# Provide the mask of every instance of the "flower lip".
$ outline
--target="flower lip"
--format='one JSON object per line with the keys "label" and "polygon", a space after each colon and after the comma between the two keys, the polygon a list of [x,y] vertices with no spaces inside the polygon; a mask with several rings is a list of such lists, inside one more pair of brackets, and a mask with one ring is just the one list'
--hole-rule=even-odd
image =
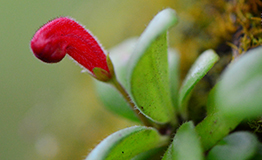
{"label": "flower lip", "polygon": [[110,73],[109,69],[107,65],[106,57],[106,53],[98,42],[92,34],[74,20],[70,18],[64,17],[60,17],[49,22],[42,26],[35,34],[31,41],[31,47],[32,51],[37,58],[45,62],[50,63],[55,63],[61,61],[65,56],[67,54],[83,67],[89,71],[94,76],[93,68],[100,68],[104,70],[109,73]]}

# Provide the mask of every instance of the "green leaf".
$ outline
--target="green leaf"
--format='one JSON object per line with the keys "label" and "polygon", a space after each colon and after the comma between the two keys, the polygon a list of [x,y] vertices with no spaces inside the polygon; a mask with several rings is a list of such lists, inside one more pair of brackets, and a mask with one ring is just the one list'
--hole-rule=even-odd
{"label": "green leaf", "polygon": [[173,104],[173,105],[177,111],[179,109],[178,106],[178,100],[179,82],[179,69],[180,59],[179,55],[175,50],[171,49],[169,49],[168,52],[168,56],[169,72],[170,82],[171,96]]}
{"label": "green leaf", "polygon": [[[139,122],[139,120],[129,105],[123,97],[117,90],[107,83],[96,81],[95,80],[96,90],[98,95],[101,100],[106,108],[115,113],[121,116],[129,119],[133,121]],[[117,78],[124,87],[127,88],[127,79],[126,81],[128,67],[127,62],[128,61],[130,56],[137,41],[137,38],[131,38],[127,40],[126,40],[117,46],[112,49],[110,49],[110,57],[113,63],[115,71]]]}
{"label": "green leaf", "polygon": [[207,103],[206,107],[207,105],[207,115],[209,115],[213,113],[217,112],[217,109],[214,98],[215,98],[216,89],[218,85],[217,83],[211,90],[208,95]]}
{"label": "green leaf", "polygon": [[262,102],[262,47],[258,47],[249,51],[243,55],[232,64],[228,68],[224,73],[222,77],[216,92],[215,98],[215,102],[219,108],[218,109],[222,111],[225,115],[230,116],[247,118],[248,117],[254,117],[262,115],[262,106],[261,108]]}
{"label": "green leaf", "polygon": [[168,137],[161,136],[158,132],[158,131],[153,128],[141,126],[132,126],[134,127],[127,128],[114,133],[105,139],[90,153],[86,159],[87,160],[117,160],[115,159],[121,160],[130,159],[139,154],[149,150],[155,148],[165,145],[168,143]]}
{"label": "green leaf", "polygon": [[235,118],[224,116],[224,114],[218,111],[217,112],[209,114],[205,119],[196,126],[196,130],[198,134],[200,137],[202,145],[205,151],[209,150],[212,147],[220,140],[226,136],[230,132],[242,121],[242,118],[239,118],[235,117]]}
{"label": "green leaf", "polygon": [[171,96],[169,86],[168,64],[167,51],[167,30],[177,22],[176,14],[174,10],[170,9],[165,9],[155,16],[141,36],[130,59],[130,69],[128,73],[129,92],[133,101],[141,112],[146,116],[152,120],[161,123],[165,123],[170,121],[174,119],[174,109],[172,106]]}
{"label": "green leaf", "polygon": [[[133,121],[139,122],[139,120],[120,93],[114,88],[110,85],[106,83],[97,81],[95,79],[95,84],[97,93],[100,99],[103,103],[106,108],[114,113]],[[127,87],[127,82],[126,78],[128,68],[128,64],[127,62],[130,56],[137,41],[137,38],[130,38],[121,43],[115,47],[109,50],[110,54],[110,58],[111,58],[114,65],[115,70],[117,78],[126,89]],[[173,49],[169,49],[168,52],[169,71],[171,94],[173,104],[177,109],[178,103],[178,98],[179,76],[179,56],[177,52]]]}
{"label": "green leaf", "polygon": [[190,94],[195,85],[201,80],[219,59],[218,55],[212,50],[211,49],[202,53],[195,62],[192,66],[187,75],[180,89],[179,98],[179,103],[180,111],[183,117],[186,118],[187,118],[187,104],[190,97]]}
{"label": "green leaf", "polygon": [[245,160],[249,159],[255,155],[258,145],[258,141],[255,135],[252,134],[248,132],[237,132],[232,134],[231,134],[226,137],[222,140],[215,146],[214,146],[208,154],[207,159],[210,160]]}
{"label": "green leaf", "polygon": [[162,160],[202,160],[204,159],[203,150],[201,145],[200,140],[194,128],[194,126],[192,122],[186,122],[179,128],[174,138],[172,143],[169,147],[164,156]]}

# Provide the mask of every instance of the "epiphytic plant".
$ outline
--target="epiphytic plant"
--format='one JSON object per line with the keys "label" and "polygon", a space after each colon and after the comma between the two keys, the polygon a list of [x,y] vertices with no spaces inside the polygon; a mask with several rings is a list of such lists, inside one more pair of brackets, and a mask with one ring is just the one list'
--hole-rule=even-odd
{"label": "epiphytic plant", "polygon": [[221,76],[219,81],[210,92],[206,106],[206,117],[199,122],[195,122],[189,113],[188,105],[193,90],[196,85],[219,60],[219,56],[211,49],[203,52],[195,62],[189,71],[181,86],[179,82],[179,57],[176,51],[168,48],[167,39],[167,30],[177,23],[176,11],[166,8],[155,16],[139,39],[130,39],[114,49],[108,54],[91,34],[74,20],[64,17],[50,21],[37,31],[31,42],[31,48],[36,57],[45,62],[50,63],[59,62],[67,54],[71,57],[90,73],[93,77],[97,79],[96,84],[98,93],[107,108],[122,116],[141,123],[141,125],[124,129],[112,134],[104,140],[87,156],[86,160],[122,160],[131,159],[135,160],[144,159],[160,159],[167,160],[176,159],[181,160],[206,159],[262,159],[261,144],[255,135],[246,131],[230,133],[242,122],[248,118],[255,119],[262,115],[262,48],[260,47],[251,50],[234,61],[230,65]]}

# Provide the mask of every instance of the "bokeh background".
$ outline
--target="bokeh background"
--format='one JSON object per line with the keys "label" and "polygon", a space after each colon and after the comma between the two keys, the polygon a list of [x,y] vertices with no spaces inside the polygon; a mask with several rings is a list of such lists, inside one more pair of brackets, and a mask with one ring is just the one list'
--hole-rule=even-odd
{"label": "bokeh background", "polygon": [[3,160],[47,160],[45,159],[53,160],[57,159],[62,160],[76,160],[84,159],[88,152],[104,138],[115,131],[135,124],[120,117],[116,116],[104,109],[102,105],[96,97],[93,84],[91,77],[84,73],[80,73],[81,68],[75,64],[68,58],[57,64],[45,64],[36,59],[32,54],[29,47],[30,40],[37,29],[49,20],[59,16],[67,16],[72,17],[85,26],[97,37],[107,50],[127,38],[140,35],[150,20],[161,10],[167,7],[175,8],[172,0],[58,0],[0,0],[0,6],[0,98],[0,159]]}

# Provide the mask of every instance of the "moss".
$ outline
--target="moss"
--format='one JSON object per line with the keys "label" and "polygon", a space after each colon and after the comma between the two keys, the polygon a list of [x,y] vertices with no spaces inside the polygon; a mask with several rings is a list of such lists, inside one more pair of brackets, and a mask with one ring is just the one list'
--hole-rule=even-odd
{"label": "moss", "polygon": [[210,48],[220,51],[222,44],[226,44],[232,48],[232,51],[233,59],[250,49],[262,45],[262,32],[260,14],[261,16],[262,2],[259,0],[228,0],[220,1],[200,0],[202,1],[194,0],[180,1],[176,0],[174,5],[179,17],[180,22],[171,36],[171,42],[174,42],[174,47],[180,51],[182,60],[181,67],[182,78],[184,77],[191,65],[199,54],[203,51]]}
{"label": "moss", "polygon": [[207,99],[207,96],[210,90],[216,83],[220,75],[228,64],[233,60],[250,49],[262,45],[262,35],[261,18],[262,2],[259,0],[231,0],[217,1],[203,0],[199,1],[195,0],[189,0],[185,1],[176,1],[175,4],[179,19],[180,22],[171,36],[171,41],[175,41],[175,48],[177,48],[181,54],[181,79],[184,78],[188,70],[199,54],[205,50],[211,48],[216,50],[220,57],[220,61],[215,66],[201,81],[193,90],[189,105],[188,105],[190,117],[196,122],[201,121],[205,116],[205,107]]}

